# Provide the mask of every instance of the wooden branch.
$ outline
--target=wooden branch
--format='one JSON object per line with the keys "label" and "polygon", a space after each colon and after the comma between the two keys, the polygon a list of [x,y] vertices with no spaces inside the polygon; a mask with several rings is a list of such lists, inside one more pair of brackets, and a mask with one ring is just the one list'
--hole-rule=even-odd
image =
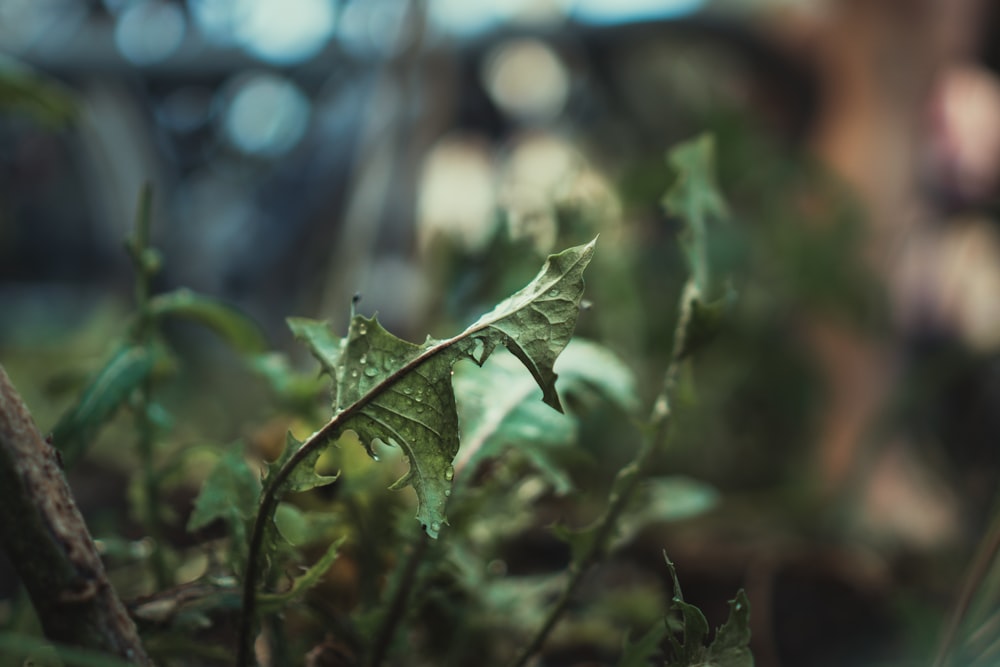
{"label": "wooden branch", "polygon": [[31,599],[46,637],[52,641],[108,653],[140,665],[152,665],[140,641],[134,624],[109,582],[96,548],[73,498],[54,449],[44,441],[23,401],[0,365],[0,545],[6,552]]}

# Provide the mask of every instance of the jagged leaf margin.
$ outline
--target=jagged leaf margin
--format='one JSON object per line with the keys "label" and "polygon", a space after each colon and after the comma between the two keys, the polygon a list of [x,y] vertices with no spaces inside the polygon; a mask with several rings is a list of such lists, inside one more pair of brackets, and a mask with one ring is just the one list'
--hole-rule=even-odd
{"label": "jagged leaf margin", "polygon": [[297,318],[288,322],[296,336],[304,340],[334,382],[334,413],[349,412],[339,431],[354,430],[371,455],[374,441],[400,447],[408,458],[410,470],[390,488],[414,487],[418,500],[417,517],[431,537],[436,537],[446,519],[445,511],[454,473],[452,463],[459,446],[457,410],[451,383],[452,366],[466,357],[482,365],[498,345],[505,347],[527,367],[542,390],[544,402],[559,411],[563,411],[555,386],[554,362],[570,340],[576,323],[584,287],[582,273],[592,258],[597,239],[549,257],[538,275],[524,288],[503,301],[457,336],[442,341],[429,338],[421,346],[399,339],[384,329],[375,317],[354,316],[345,339],[336,338],[325,324]]}

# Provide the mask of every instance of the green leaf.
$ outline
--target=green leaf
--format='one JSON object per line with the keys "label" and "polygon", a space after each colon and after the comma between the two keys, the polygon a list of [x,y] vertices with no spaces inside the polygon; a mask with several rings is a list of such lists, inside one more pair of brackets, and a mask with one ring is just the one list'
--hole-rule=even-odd
{"label": "green leaf", "polygon": [[233,553],[240,559],[246,549],[248,525],[256,513],[262,485],[257,474],[245,460],[243,444],[237,443],[228,448],[223,454],[207,477],[197,498],[187,526],[188,531],[196,531],[219,519],[225,522],[233,542]]}
{"label": "green leaf", "polygon": [[[517,448],[539,469],[559,495],[567,493],[574,488],[561,463],[571,452],[577,437],[578,423],[573,416],[548,409],[540,400],[541,390],[531,377],[524,374],[517,360],[511,355],[495,355],[485,362],[480,370],[457,368],[453,381],[463,435],[463,446],[458,458],[462,467],[474,471],[482,460],[499,456],[508,447]],[[593,393],[630,414],[638,408],[635,377],[619,358],[601,345],[574,338],[555,362],[555,368],[560,378],[560,394],[589,399]],[[497,392],[496,387],[503,387],[503,392]]]}
{"label": "green leaf", "polygon": [[619,521],[616,546],[627,541],[652,524],[684,520],[699,515],[715,507],[719,499],[719,495],[715,488],[705,483],[687,477],[675,476],[652,477],[643,480],[630,504],[630,509]]}
{"label": "green leaf", "polygon": [[335,335],[331,330],[327,322],[298,317],[289,317],[285,320],[296,338],[306,344],[312,354],[320,363],[324,372],[335,378],[337,371],[337,365],[347,340]]}
{"label": "green leaf", "polygon": [[55,79],[44,76],[20,62],[6,55],[0,55],[0,111],[11,109],[21,111],[54,128],[64,127],[74,121],[78,115],[78,105],[71,90]]}
{"label": "green leaf", "polygon": [[[281,486],[281,492],[302,492],[333,483],[339,478],[339,473],[335,475],[323,475],[316,472],[315,467],[326,448],[317,448],[308,454],[302,461],[291,473]],[[289,432],[286,435],[286,446],[279,458],[268,465],[268,476],[275,475],[303,444]]]}
{"label": "green leaf", "polygon": [[164,350],[156,346],[135,345],[130,343],[120,346],[108,361],[93,377],[83,390],[76,403],[65,412],[52,430],[52,444],[62,452],[64,462],[69,465],[82,455],[97,433],[101,426],[112,418],[120,406],[127,401],[132,392],[140,386],[151,374],[158,359],[167,356]]}
{"label": "green leaf", "polygon": [[735,599],[730,601],[730,613],[728,619],[717,631],[715,639],[709,648],[708,655],[711,664],[720,667],[753,667],[754,662],[749,647],[751,635],[749,627],[749,603],[744,591],[740,589]]}
{"label": "green leaf", "polygon": [[446,520],[445,511],[454,473],[452,462],[458,450],[458,420],[451,382],[452,368],[458,360],[470,358],[481,366],[497,346],[504,346],[525,365],[542,389],[543,401],[561,412],[561,403],[555,389],[554,361],[568,343],[576,324],[584,286],[582,275],[594,252],[596,240],[551,256],[533,281],[453,338],[416,345],[393,336],[373,317],[354,316],[345,341],[323,332],[315,322],[294,320],[290,323],[297,336],[304,338],[334,382],[334,411],[349,411],[342,428],[354,430],[371,455],[374,441],[400,447],[409,460],[410,470],[390,488],[414,487],[418,501],[417,517],[429,535],[435,538]]}
{"label": "green leaf", "polygon": [[674,594],[669,610],[680,613],[681,630],[679,639],[676,634],[669,634],[670,651],[665,664],[666,667],[753,667],[753,658],[749,648],[750,635],[749,624],[749,604],[744,591],[740,590],[734,600],[730,601],[730,614],[726,622],[719,628],[711,645],[707,646],[705,642],[709,631],[709,626],[702,612],[695,606],[684,602],[680,586],[673,563],[664,556],[673,582]]}
{"label": "green leaf", "polygon": [[724,200],[715,182],[714,171],[714,141],[710,135],[703,135],[695,139],[682,143],[668,153],[668,163],[677,173],[677,179],[661,201],[668,214],[680,217],[685,226],[680,239],[698,294],[707,295],[710,289],[707,240],[707,225],[710,220],[725,220],[728,214]]}
{"label": "green leaf", "polygon": [[290,589],[282,593],[259,594],[257,599],[259,607],[262,613],[278,612],[317,584],[330,567],[336,558],[340,547],[346,538],[342,537],[331,544],[320,559],[300,576],[295,578]]}
{"label": "green leaf", "polygon": [[658,651],[660,643],[666,635],[667,631],[666,625],[661,622],[656,624],[635,643],[631,643],[626,635],[622,655],[616,667],[648,667],[650,660]]}
{"label": "green leaf", "polygon": [[298,372],[292,368],[287,357],[280,353],[273,352],[253,356],[249,361],[250,367],[266,381],[280,402],[298,414],[311,415],[316,407],[316,398],[327,390],[326,383],[320,378]]}
{"label": "green leaf", "polygon": [[255,322],[238,310],[218,300],[199,294],[187,289],[179,289],[171,292],[158,295],[149,300],[150,314],[156,318],[174,317],[194,321],[203,325],[214,331],[236,350],[245,354],[259,354],[266,350],[267,344],[262,332]]}
{"label": "green leaf", "polygon": [[682,591],[672,562],[667,557],[666,562],[671,575],[674,591],[670,609],[680,613],[682,630],[680,639],[674,634],[669,635],[669,639],[672,650],[672,656],[667,658],[666,667],[687,667],[703,664],[703,659],[706,654],[706,648],[704,643],[709,631],[708,623],[700,609],[684,601]]}

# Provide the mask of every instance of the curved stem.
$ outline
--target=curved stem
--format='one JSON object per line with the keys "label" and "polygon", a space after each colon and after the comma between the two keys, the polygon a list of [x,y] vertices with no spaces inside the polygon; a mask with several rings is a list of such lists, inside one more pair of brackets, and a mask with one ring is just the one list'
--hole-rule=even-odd
{"label": "curved stem", "polygon": [[408,557],[399,581],[394,590],[385,615],[382,619],[376,632],[367,664],[370,667],[378,667],[384,660],[399,624],[404,618],[420,567],[427,553],[431,539],[425,532],[421,532],[417,541]]}
{"label": "curved stem", "polygon": [[595,534],[583,556],[570,567],[570,577],[559,598],[550,610],[546,618],[529,643],[512,663],[512,667],[523,667],[542,647],[575,595],[590,568],[603,558],[619,518],[631,501],[654,456],[669,439],[672,413],[670,405],[675,391],[693,311],[692,305],[701,294],[693,278],[686,283],[678,307],[679,315],[674,337],[672,353],[661,390],[653,405],[650,418],[650,425],[634,459],[619,471],[615,479],[608,509],[598,522]]}

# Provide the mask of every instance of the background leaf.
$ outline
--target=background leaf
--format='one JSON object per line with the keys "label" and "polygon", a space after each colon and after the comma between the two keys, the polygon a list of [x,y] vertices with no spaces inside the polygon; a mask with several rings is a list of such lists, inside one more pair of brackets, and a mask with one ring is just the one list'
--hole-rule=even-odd
{"label": "background leaf", "polygon": [[[455,467],[474,471],[482,460],[498,457],[508,447],[515,447],[536,466],[559,495],[567,493],[574,487],[563,465],[577,439],[578,421],[574,416],[553,411],[540,402],[543,393],[533,379],[525,375],[514,357],[505,355],[496,355],[485,362],[480,370],[459,367],[453,380],[464,442]],[[564,397],[572,395],[584,403],[600,400],[610,402],[629,415],[638,408],[635,377],[623,362],[603,346],[580,339],[572,339],[556,362],[555,367],[560,378],[559,394]]]}
{"label": "background leaf", "polygon": [[261,330],[254,321],[238,310],[216,299],[202,295],[187,289],[179,289],[168,293],[160,294],[150,299],[149,308],[152,316],[157,318],[172,317],[190,320],[201,324],[214,331],[236,350],[245,354],[261,354],[267,349],[267,343]]}
{"label": "background leaf", "polygon": [[64,462],[68,465],[80,457],[96,435],[100,427],[114,416],[118,409],[141,384],[150,376],[158,359],[167,355],[160,347],[126,343],[119,347],[111,358],[93,377],[80,394],[78,401],[64,413],[52,431],[52,444],[63,453]]}

